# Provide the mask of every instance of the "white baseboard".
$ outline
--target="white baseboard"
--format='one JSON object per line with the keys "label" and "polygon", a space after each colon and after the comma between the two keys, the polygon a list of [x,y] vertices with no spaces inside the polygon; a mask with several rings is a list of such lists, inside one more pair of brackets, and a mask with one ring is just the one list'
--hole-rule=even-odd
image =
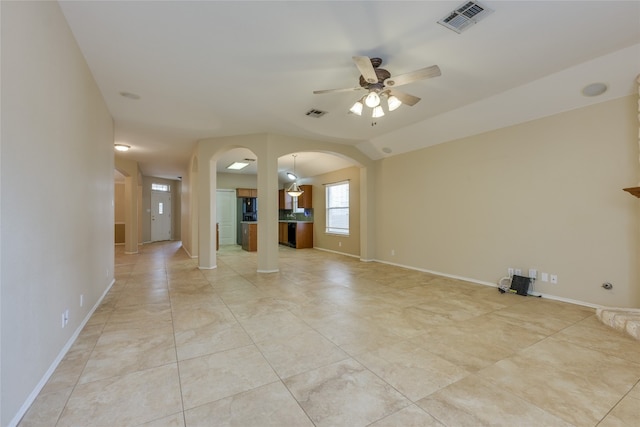
{"label": "white baseboard", "polygon": [[188,257],[192,259],[196,259],[199,257],[193,255],[188,251],[184,245],[181,245],[182,248],[188,256]]}
{"label": "white baseboard", "polygon": [[326,252],[333,253],[350,257],[359,258],[360,258],[360,256],[351,254],[323,248],[317,247],[312,248],[314,249]]}
{"label": "white baseboard", "polygon": [[86,316],[54,360],[34,389],[29,395],[13,419],[9,422],[8,426],[13,427],[17,426],[53,374],[56,369],[78,337],[82,330],[115,282],[115,279],[113,279],[102,295]]}
{"label": "white baseboard", "polygon": [[[486,282],[471,278],[463,277],[425,269],[399,264],[381,260],[374,260],[377,262],[384,264],[392,265],[412,270],[419,271],[440,276],[469,282],[492,287],[497,287],[497,283]],[[536,292],[533,296],[577,305],[593,308],[598,308],[601,306],[582,301],[565,298],[553,295]]]}

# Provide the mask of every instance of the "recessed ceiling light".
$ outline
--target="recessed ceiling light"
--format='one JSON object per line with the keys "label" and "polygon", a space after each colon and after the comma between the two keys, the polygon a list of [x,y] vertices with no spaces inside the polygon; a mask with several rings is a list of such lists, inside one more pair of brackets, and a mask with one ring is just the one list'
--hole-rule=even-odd
{"label": "recessed ceiling light", "polygon": [[140,96],[137,94],[129,92],[123,91],[124,92],[120,92],[120,95],[124,97],[129,99],[136,100],[140,99]]}
{"label": "recessed ceiling light", "polygon": [[244,168],[249,165],[249,163],[243,162],[235,162],[228,166],[227,165],[227,169],[236,170],[240,170]]}
{"label": "recessed ceiling light", "polygon": [[382,147],[382,151],[387,154],[390,154],[392,152],[391,148],[387,147],[384,147],[383,149]]}
{"label": "recessed ceiling light", "polygon": [[115,151],[116,150],[121,152],[125,152],[127,151],[131,148],[129,145],[117,143],[118,144],[114,144]]}
{"label": "recessed ceiling light", "polygon": [[593,83],[586,86],[582,89],[582,94],[585,96],[591,97],[598,96],[606,92],[608,88],[606,84],[598,82],[599,83]]}

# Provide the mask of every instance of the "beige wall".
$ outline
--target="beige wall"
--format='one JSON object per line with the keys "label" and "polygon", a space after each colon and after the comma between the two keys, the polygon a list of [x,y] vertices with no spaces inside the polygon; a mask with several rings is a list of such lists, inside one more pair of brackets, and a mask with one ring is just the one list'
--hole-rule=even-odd
{"label": "beige wall", "polygon": [[[300,181],[300,183],[313,185],[314,231],[314,247],[355,256],[360,256],[360,167],[351,167],[348,168],[309,178]],[[325,184],[333,183],[348,180],[350,183],[349,193],[350,199],[350,210],[349,214],[350,220],[350,236],[345,236],[325,234],[326,214],[325,208],[326,204]]]}
{"label": "beige wall", "polygon": [[[113,122],[98,88],[56,2],[4,2],[0,3],[1,19],[1,103],[2,179],[0,286],[1,316],[0,426],[15,425],[44,383],[113,279],[114,257],[114,189]],[[69,321],[64,329],[61,324],[62,312],[69,309]],[[80,295],[84,295],[84,305],[80,307]]]}
{"label": "beige wall", "polygon": [[[640,202],[621,190],[638,182],[637,123],[635,97],[628,97],[549,117],[378,161],[376,172],[377,208],[377,256],[380,260],[494,284],[511,266],[526,271],[530,268],[558,275],[558,285],[536,282],[536,291],[564,299],[608,306],[640,306],[639,276],[638,271]],[[600,287],[603,282],[613,282],[614,289],[608,292]]]}
{"label": "beige wall", "polygon": [[257,188],[257,175],[238,174],[226,173],[217,173],[217,189],[226,189],[249,188]]}

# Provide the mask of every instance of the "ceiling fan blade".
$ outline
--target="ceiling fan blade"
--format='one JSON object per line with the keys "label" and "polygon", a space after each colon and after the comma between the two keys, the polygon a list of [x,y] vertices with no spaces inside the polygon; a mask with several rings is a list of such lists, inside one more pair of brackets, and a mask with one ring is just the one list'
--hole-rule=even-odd
{"label": "ceiling fan blade", "polygon": [[335,93],[344,92],[350,92],[364,89],[361,87],[355,87],[353,88],[332,89],[322,90],[316,90],[312,92],[315,94]]}
{"label": "ceiling fan blade", "polygon": [[402,92],[395,90],[391,91],[389,91],[389,96],[395,96],[404,104],[409,106],[413,106],[421,100],[421,98]]}
{"label": "ceiling fan blade", "polygon": [[441,72],[437,64],[432,66],[428,67],[404,74],[393,76],[389,78],[384,81],[384,85],[388,87],[394,87],[407,84],[419,80],[440,76]]}
{"label": "ceiling fan blade", "polygon": [[357,67],[361,74],[368,83],[378,83],[378,77],[373,66],[369,57],[365,56],[353,56],[353,59]]}

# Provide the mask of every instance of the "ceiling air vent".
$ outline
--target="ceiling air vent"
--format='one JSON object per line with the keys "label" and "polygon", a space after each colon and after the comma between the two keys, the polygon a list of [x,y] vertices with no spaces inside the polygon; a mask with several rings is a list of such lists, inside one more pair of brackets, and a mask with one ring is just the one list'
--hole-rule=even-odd
{"label": "ceiling air vent", "polygon": [[481,20],[494,11],[476,2],[466,2],[450,13],[444,18],[436,22],[458,33],[460,33]]}
{"label": "ceiling air vent", "polygon": [[305,113],[305,115],[310,117],[319,118],[326,114],[328,112],[315,109],[312,109]]}

